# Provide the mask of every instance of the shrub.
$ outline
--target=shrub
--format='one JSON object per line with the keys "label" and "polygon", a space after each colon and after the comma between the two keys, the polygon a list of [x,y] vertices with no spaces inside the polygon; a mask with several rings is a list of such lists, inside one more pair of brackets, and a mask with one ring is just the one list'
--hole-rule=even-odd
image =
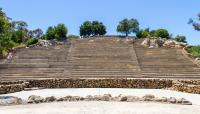
{"label": "shrub", "polygon": [[141,30],[136,34],[137,38],[146,38],[150,36],[150,33],[149,32],[144,30]]}
{"label": "shrub", "polygon": [[181,36],[177,35],[174,39],[176,40],[174,41],[181,42],[187,43],[186,38],[185,36]]}
{"label": "shrub", "polygon": [[198,46],[194,46],[190,48],[187,49],[187,50],[191,55],[192,53],[192,56],[196,57],[200,57],[200,45]]}
{"label": "shrub", "polygon": [[157,30],[153,33],[155,37],[158,37],[165,38],[169,39],[169,32],[165,29],[159,29]]}
{"label": "shrub", "polygon": [[27,46],[35,44],[38,42],[38,39],[34,38],[29,38],[26,42]]}

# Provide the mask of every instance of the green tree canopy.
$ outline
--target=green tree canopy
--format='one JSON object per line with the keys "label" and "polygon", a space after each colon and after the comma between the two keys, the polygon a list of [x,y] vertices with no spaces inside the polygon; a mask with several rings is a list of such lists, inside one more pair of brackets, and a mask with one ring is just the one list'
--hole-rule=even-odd
{"label": "green tree canopy", "polygon": [[177,35],[174,39],[178,42],[182,42],[187,43],[186,38],[185,36]]}
{"label": "green tree canopy", "polygon": [[137,33],[139,30],[139,22],[135,19],[129,19],[131,20],[127,19],[123,19],[125,20],[120,21],[118,26],[117,27],[117,32],[120,32],[126,35],[127,36],[132,33]]}
{"label": "green tree canopy", "polygon": [[151,36],[149,30],[145,29],[147,30],[140,30],[139,33],[138,31],[136,35],[137,37],[138,38],[147,38]]}
{"label": "green tree canopy", "polygon": [[61,40],[65,39],[68,32],[68,31],[67,27],[63,24],[59,24],[56,26],[51,26],[48,28],[45,36],[47,37],[45,38],[49,40],[54,39]]}
{"label": "green tree canopy", "polygon": [[157,29],[157,30],[152,32],[152,34],[155,34],[152,36],[158,37],[165,38],[169,39],[167,38],[171,38],[168,36],[170,36],[168,30],[164,29]]}
{"label": "green tree canopy", "polygon": [[7,18],[5,13],[3,12],[1,8],[0,9],[0,58],[3,57],[3,52],[6,51],[8,51],[11,47],[12,49],[13,43],[11,41],[11,33],[10,35],[11,27],[11,23],[10,23],[8,18]]}
{"label": "green tree canopy", "polygon": [[93,22],[89,21],[86,21],[81,25],[80,30],[80,36],[88,37],[91,36],[101,35],[105,35],[106,33],[106,29],[105,25],[101,22],[97,21],[91,21]]}

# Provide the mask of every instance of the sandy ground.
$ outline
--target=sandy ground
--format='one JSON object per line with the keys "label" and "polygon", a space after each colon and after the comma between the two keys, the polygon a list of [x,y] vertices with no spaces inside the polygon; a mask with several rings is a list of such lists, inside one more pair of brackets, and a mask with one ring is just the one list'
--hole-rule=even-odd
{"label": "sandy ground", "polygon": [[7,106],[0,106],[0,114],[200,114],[200,95],[196,94],[192,94],[173,91],[169,90],[155,89],[123,89],[119,88],[115,89],[109,88],[80,88],[76,89],[48,89],[29,91],[25,91],[14,93],[9,94],[1,95],[0,96],[14,96],[24,99],[22,100],[27,100],[30,95],[38,95],[43,97],[54,96],[58,97],[70,95],[74,96],[78,96],[97,95],[110,94],[113,96],[118,96],[119,94],[128,95],[132,95],[141,97],[145,95],[146,94],[152,94],[156,96],[157,97],[167,97],[184,98],[192,102],[194,104],[192,105],[177,105],[171,104],[149,103],[141,103],[135,102],[137,103],[123,102],[93,102],[95,101],[87,102],[57,102],[53,103],[31,104],[27,105]]}
{"label": "sandy ground", "polygon": [[118,102],[61,102],[57,103],[52,103],[36,104],[26,105],[12,106],[8,106],[0,107],[0,114],[200,114],[200,107],[191,105],[191,106],[176,105],[152,103],[138,103]]}

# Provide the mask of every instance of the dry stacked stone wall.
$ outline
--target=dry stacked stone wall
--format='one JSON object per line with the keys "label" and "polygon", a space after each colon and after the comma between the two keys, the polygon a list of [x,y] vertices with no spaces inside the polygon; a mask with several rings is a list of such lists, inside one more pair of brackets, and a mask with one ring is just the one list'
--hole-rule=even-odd
{"label": "dry stacked stone wall", "polygon": [[47,79],[43,80],[31,80],[27,81],[7,82],[0,82],[0,94],[3,94],[17,92],[24,90],[28,88],[32,88],[36,87],[41,88],[137,88],[156,89],[161,89],[170,88],[174,90],[179,91],[193,93],[200,94],[200,80],[177,80],[159,79]]}

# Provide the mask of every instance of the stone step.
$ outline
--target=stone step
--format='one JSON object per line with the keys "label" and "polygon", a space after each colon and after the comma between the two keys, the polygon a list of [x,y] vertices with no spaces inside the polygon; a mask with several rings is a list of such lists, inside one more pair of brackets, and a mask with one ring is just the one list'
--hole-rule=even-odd
{"label": "stone step", "polygon": [[11,62],[14,63],[48,63],[48,59],[15,59]]}
{"label": "stone step", "polygon": [[12,63],[8,64],[9,63],[5,64],[0,64],[0,69],[7,68],[48,68],[49,66],[49,64],[45,63],[19,63],[21,64],[17,63],[19,64]]}

